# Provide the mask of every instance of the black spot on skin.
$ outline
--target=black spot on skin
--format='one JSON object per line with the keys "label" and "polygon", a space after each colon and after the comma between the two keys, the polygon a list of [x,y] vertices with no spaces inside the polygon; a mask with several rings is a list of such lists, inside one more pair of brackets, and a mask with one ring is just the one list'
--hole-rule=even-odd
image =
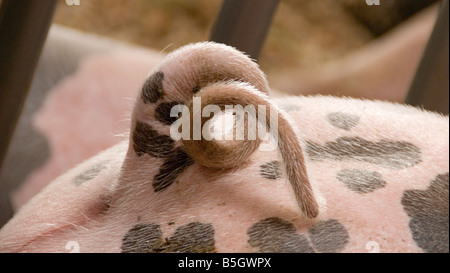
{"label": "black spot on skin", "polygon": [[139,121],[137,121],[135,129],[133,133],[133,147],[137,155],[140,156],[147,154],[157,157],[164,158],[173,154],[172,148],[173,150],[174,143],[173,139],[169,136],[160,134],[155,130],[151,126]]}
{"label": "black spot on skin", "polygon": [[278,161],[273,161],[268,163],[267,163],[260,166],[260,172],[263,177],[269,179],[273,179],[273,180],[281,177],[282,173],[281,167],[281,163]]}
{"label": "black spot on skin", "polygon": [[307,141],[306,151],[311,160],[319,161],[328,159],[338,161],[346,161],[350,160],[361,161],[380,165],[387,168],[396,169],[400,169],[413,166],[421,162],[421,153],[419,148],[411,143],[399,141],[382,140],[378,142],[373,142],[365,140],[359,137],[340,137],[333,142],[329,142],[322,146],[322,145]]}
{"label": "black spot on skin", "polygon": [[319,252],[323,252],[334,253],[342,251],[349,240],[349,236],[347,231],[343,225],[334,219],[331,219],[319,222],[309,229],[309,237],[314,248]]}
{"label": "black spot on skin", "polygon": [[291,223],[278,218],[268,218],[257,223],[248,229],[249,240],[248,241],[251,246],[258,248],[260,252],[267,253],[273,252],[286,253],[310,253],[314,252],[313,248],[309,245],[308,239],[302,234],[297,234],[294,225]]}
{"label": "black spot on skin", "polygon": [[205,224],[198,222],[192,222],[187,225],[183,226],[177,228],[174,234],[171,238],[166,239],[164,243],[160,245],[157,249],[154,249],[154,252],[169,253],[179,252],[184,253],[210,253],[215,252],[214,230],[211,224]]}
{"label": "black spot on skin", "polygon": [[195,86],[192,91],[194,94],[198,93],[200,91],[201,87],[199,86]]}
{"label": "black spot on skin", "polygon": [[184,226],[178,227],[172,237],[163,239],[160,225],[154,224],[138,224],[128,231],[122,240],[122,252],[131,253],[170,253],[174,252],[191,253],[208,253],[215,252],[214,230],[211,224],[205,224],[198,222],[193,222]]}
{"label": "black spot on skin", "polygon": [[178,117],[171,117],[170,114],[172,107],[173,107],[182,103],[180,103],[175,101],[171,102],[163,102],[159,104],[155,110],[155,118],[162,123],[167,125],[171,125],[178,119],[181,114],[180,112]]}
{"label": "black spot on skin", "polygon": [[108,161],[104,161],[96,164],[90,167],[77,176],[73,178],[72,182],[77,186],[83,184],[83,183],[92,179],[96,177],[100,172],[106,168]]}
{"label": "black spot on skin", "polygon": [[156,224],[137,224],[127,232],[127,233],[122,239],[122,244],[121,248],[123,253],[147,253],[156,247],[162,244],[162,232],[160,226]]}
{"label": "black spot on skin", "polygon": [[164,74],[161,72],[157,72],[150,76],[144,84],[142,90],[141,97],[144,103],[156,103],[162,96],[164,92],[163,89],[163,84]]}
{"label": "black spot on skin", "polygon": [[430,184],[428,188],[424,190],[408,190],[404,192],[401,202],[406,212],[411,219],[409,225],[414,240],[420,248],[429,253],[449,253],[449,173],[438,175]]}
{"label": "black spot on skin", "polygon": [[170,157],[166,159],[166,160],[161,167],[159,173],[155,177],[153,183],[153,187],[155,192],[161,191],[165,189],[171,185],[182,172],[194,163],[194,161],[182,148],[178,148]]}
{"label": "black spot on skin", "polygon": [[350,130],[359,123],[359,117],[355,115],[343,113],[341,112],[334,112],[327,115],[327,119],[330,124],[335,127],[338,128],[346,130]]}
{"label": "black spot on skin", "polygon": [[287,221],[274,217],[260,221],[248,229],[249,240],[248,241],[251,246],[258,248],[260,252],[294,252],[303,253],[326,252],[337,252],[342,251],[349,240],[349,236],[345,227],[336,220],[332,219],[321,221],[309,229],[308,235],[301,234],[297,234],[294,225]]}
{"label": "black spot on skin", "polygon": [[386,183],[379,172],[370,172],[365,170],[351,169],[346,169],[341,171],[337,175],[337,179],[344,184],[350,189],[358,193],[367,193],[372,192],[377,189],[385,187]]}

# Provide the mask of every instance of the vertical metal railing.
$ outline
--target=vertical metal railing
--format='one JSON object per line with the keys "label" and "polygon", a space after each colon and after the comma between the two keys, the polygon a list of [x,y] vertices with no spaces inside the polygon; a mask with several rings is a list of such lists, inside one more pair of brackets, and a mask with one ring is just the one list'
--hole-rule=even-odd
{"label": "vertical metal railing", "polygon": [[424,107],[424,109],[431,110],[446,114],[449,114],[449,0],[444,0],[440,8],[439,14],[434,28],[420,63],[406,99],[406,103],[416,106]]}
{"label": "vertical metal railing", "polygon": [[249,55],[252,58],[257,59],[261,50],[274,14],[280,0],[224,0],[221,10],[213,28],[210,38],[211,41],[219,42],[233,46]]}
{"label": "vertical metal railing", "polygon": [[3,0],[0,10],[0,169],[7,151],[9,143],[21,113],[33,76],[42,49],[48,32],[57,3],[57,0],[41,0],[37,1],[23,0]]}

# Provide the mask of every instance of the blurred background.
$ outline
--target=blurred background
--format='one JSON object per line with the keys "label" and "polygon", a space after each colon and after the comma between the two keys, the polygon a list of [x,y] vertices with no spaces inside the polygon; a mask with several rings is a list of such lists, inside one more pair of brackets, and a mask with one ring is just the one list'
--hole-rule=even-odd
{"label": "blurred background", "polygon": [[[370,6],[363,0],[281,0],[276,11],[258,62],[273,83],[278,83],[283,79],[300,74],[349,54],[388,32],[425,8],[438,1],[434,0],[381,0],[380,6]],[[209,36],[222,4],[221,0],[82,0],[78,6],[70,6],[61,0],[53,20],[57,23],[151,48],[160,51],[169,52],[187,43],[208,40]]]}

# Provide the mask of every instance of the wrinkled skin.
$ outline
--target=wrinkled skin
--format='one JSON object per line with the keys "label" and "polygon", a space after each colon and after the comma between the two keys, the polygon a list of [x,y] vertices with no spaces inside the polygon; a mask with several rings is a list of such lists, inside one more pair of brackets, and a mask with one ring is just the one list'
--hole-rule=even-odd
{"label": "wrinkled skin", "polygon": [[[0,228],[10,219],[17,210],[51,181],[77,164],[122,140],[121,135],[128,131],[133,99],[136,95],[144,77],[152,67],[159,63],[171,47],[160,52],[123,44],[87,33],[82,33],[65,27],[54,25],[50,32],[43,52],[21,117],[0,173]],[[329,64],[318,70],[311,68],[306,71],[289,69],[289,71],[280,70],[271,72],[271,96],[281,95],[275,89],[292,94],[325,94],[366,98],[393,101],[403,101],[434,23],[437,7],[431,7],[415,16],[378,39],[338,60]]]}
{"label": "wrinkled skin", "polygon": [[[273,100],[274,104],[283,110],[297,133],[306,161],[306,168],[320,206],[319,216],[313,219],[306,217],[298,207],[287,179],[282,158],[277,151],[256,151],[239,166],[224,170],[211,169],[199,164],[184,152],[180,142],[172,143],[168,136],[167,115],[157,115],[160,103],[183,100],[189,92],[197,92],[197,86],[191,84],[189,76],[189,53],[198,50],[211,50],[215,58],[204,58],[205,62],[213,63],[227,57],[227,51],[213,44],[202,44],[185,48],[182,54],[169,57],[149,74],[136,98],[131,121],[129,138],[83,163],[58,178],[27,203],[0,232],[0,252],[67,252],[72,245],[82,252],[366,252],[370,251],[393,252],[448,252],[448,238],[449,128],[448,117],[397,104],[320,96],[312,97],[290,97]],[[163,96],[155,95],[162,90]]]}

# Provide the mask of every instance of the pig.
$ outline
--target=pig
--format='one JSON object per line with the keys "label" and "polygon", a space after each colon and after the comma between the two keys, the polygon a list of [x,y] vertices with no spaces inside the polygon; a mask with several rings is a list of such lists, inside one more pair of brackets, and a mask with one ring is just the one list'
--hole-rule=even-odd
{"label": "pig", "polygon": [[[447,116],[393,103],[327,96],[292,96],[269,98],[270,88],[265,76],[255,63],[244,54],[231,47],[210,42],[186,45],[171,53],[143,79],[132,111],[129,134],[118,144],[85,161],[52,182],[23,206],[0,231],[0,252],[67,252],[74,249],[81,252],[364,252],[371,250],[382,252],[448,252],[449,121]],[[174,139],[173,127],[186,117],[193,124],[192,104],[195,98],[204,98],[207,103],[216,105],[239,104],[269,104],[279,114],[266,120],[278,121],[278,149],[259,149],[271,139],[217,141],[204,139]],[[190,114],[172,115],[175,105],[184,105]],[[201,118],[201,124],[211,120]]]}
{"label": "pig", "polygon": [[[124,43],[54,24],[51,29],[21,118],[0,174],[0,228],[12,217],[13,213],[51,181],[74,166],[104,149],[120,142],[121,138],[116,136],[128,131],[132,103],[142,79],[166,54],[166,49],[159,51]],[[385,35],[342,59],[325,66],[318,70],[311,67],[307,71],[295,69],[269,69],[272,96],[278,96],[282,94],[322,94],[357,97],[393,101],[403,101],[435,19],[437,6],[427,9]]]}

